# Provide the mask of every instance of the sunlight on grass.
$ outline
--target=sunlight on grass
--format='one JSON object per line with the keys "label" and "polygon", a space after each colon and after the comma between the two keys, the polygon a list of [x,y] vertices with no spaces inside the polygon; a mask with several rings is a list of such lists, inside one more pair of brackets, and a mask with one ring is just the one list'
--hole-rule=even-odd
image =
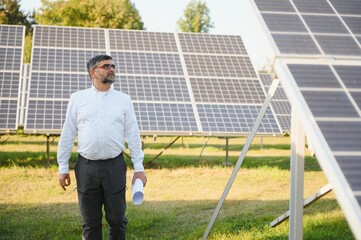
{"label": "sunlight on grass", "polygon": [[[200,158],[199,156],[206,138],[184,137],[150,164],[146,165],[148,181],[145,191],[145,202],[139,206],[132,205],[131,201],[129,181],[132,170],[129,158],[127,162],[129,167],[127,174],[128,186],[127,197],[128,205],[127,216],[129,220],[128,229],[128,239],[201,239],[232,172],[234,165],[238,158],[245,138],[230,138],[229,160],[233,165],[225,167],[225,140],[211,137]],[[1,144],[0,159],[0,239],[81,239],[81,220],[79,212],[73,165],[76,160],[76,153],[72,153],[71,172],[72,184],[65,192],[58,185],[58,176],[55,161],[57,137],[51,145],[51,153],[50,166],[46,167],[45,147],[44,136],[30,137],[13,136]],[[212,240],[231,239],[288,239],[288,220],[275,228],[268,227],[270,222],[288,210],[290,190],[289,153],[289,138],[268,138],[256,138],[235,180],[208,239]],[[304,210],[304,239],[354,239],[333,193],[331,192]],[[309,196],[328,183],[315,158],[306,152],[304,197]],[[168,137],[158,137],[156,141],[149,137],[144,138],[146,161],[150,161],[158,153],[174,138]],[[103,236],[106,236],[107,226],[104,220]]]}

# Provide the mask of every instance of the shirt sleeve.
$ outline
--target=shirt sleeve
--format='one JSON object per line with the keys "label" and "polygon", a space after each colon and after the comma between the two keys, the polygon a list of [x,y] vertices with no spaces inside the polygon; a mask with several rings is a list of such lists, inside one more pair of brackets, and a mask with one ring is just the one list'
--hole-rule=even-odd
{"label": "shirt sleeve", "polygon": [[127,141],[131,156],[131,159],[133,163],[134,168],[134,172],[140,172],[144,171],[143,161],[144,157],[144,153],[142,149],[142,146],[140,136],[139,128],[137,122],[133,104],[130,98],[129,99],[127,113],[125,119],[125,137]]}
{"label": "shirt sleeve", "polygon": [[77,121],[76,112],[75,99],[74,94],[72,94],[69,101],[67,108],[66,116],[62,131],[58,145],[57,157],[57,161],[59,166],[59,173],[69,173],[69,161],[77,132]]}

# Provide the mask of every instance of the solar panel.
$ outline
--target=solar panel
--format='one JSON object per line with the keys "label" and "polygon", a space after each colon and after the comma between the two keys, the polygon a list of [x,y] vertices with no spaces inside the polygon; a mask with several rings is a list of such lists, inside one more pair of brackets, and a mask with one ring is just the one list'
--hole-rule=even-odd
{"label": "solar panel", "polygon": [[[327,65],[311,65],[315,69],[320,69],[320,71],[315,70],[311,71],[314,78],[320,78],[326,67],[332,73],[333,79],[337,79],[340,84],[333,84],[326,87],[321,84],[316,85],[304,85],[304,79],[310,75],[310,72],[301,73],[302,70],[307,70],[310,65],[302,64],[287,64],[298,86],[303,85],[300,89],[302,94],[331,150],[332,151],[339,166],[346,169],[345,175],[347,179],[350,174],[353,183],[350,186],[359,204],[361,204],[361,195],[357,193],[361,190],[361,178],[355,178],[356,172],[350,171],[350,168],[358,169],[361,165],[361,120],[360,99],[357,99],[361,94],[359,77],[361,73],[361,66]],[[352,79],[358,79],[358,81],[352,81]],[[325,79],[320,80],[325,82]]]}
{"label": "solar panel", "polygon": [[361,56],[361,46],[358,34],[360,34],[361,19],[360,2],[355,0],[341,1],[337,0],[331,1],[320,0],[314,1],[297,0],[293,1],[275,1],[267,2],[263,0],[256,0],[255,3],[277,47],[280,54],[330,55],[343,56]]}
{"label": "solar panel", "polygon": [[19,96],[21,84],[21,79],[22,61],[25,30],[25,26],[5,25],[0,25],[0,110],[0,133],[10,132],[17,130],[18,122],[18,116]]}
{"label": "solar panel", "polygon": [[[356,238],[360,238],[361,212],[361,180],[360,176],[361,162],[361,83],[360,79],[361,73],[360,23],[361,15],[361,2],[354,0],[317,0],[313,1],[299,0],[290,0],[283,4],[293,6],[283,10],[278,10],[279,0],[266,1],[255,0],[253,5],[255,16],[260,16],[261,26],[265,27],[262,31],[272,39],[269,45],[273,50],[275,57],[273,68],[285,89],[300,118],[305,129],[308,139],[312,144],[318,160],[325,173],[332,185],[350,226]],[[277,21],[291,21],[287,23],[279,22],[280,26],[277,26]],[[288,17],[280,17],[283,13]]]}
{"label": "solar panel", "polygon": [[[31,80],[29,91],[28,111],[25,132],[52,133],[60,133],[67,102],[71,93],[91,86],[91,81],[85,70],[86,63],[92,56],[102,53],[106,53],[112,56],[114,61],[119,67],[114,89],[122,91],[130,95],[134,103],[141,134],[192,135],[234,135],[247,134],[254,122],[265,97],[263,89],[250,61],[241,39],[239,36],[179,33],[163,33],[114,29],[100,29],[45,26],[36,25],[34,32],[34,42],[31,66]],[[262,134],[280,134],[281,132],[273,112],[270,108],[263,123]],[[214,111],[226,111],[220,118]],[[84,43],[87,36],[89,43]],[[55,37],[64,40],[53,39]]]}

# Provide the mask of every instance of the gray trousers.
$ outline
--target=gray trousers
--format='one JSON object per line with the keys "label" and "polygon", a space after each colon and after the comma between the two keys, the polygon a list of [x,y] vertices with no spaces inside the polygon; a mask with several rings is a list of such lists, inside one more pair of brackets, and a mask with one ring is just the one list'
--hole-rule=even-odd
{"label": "gray trousers", "polygon": [[122,154],[112,159],[95,161],[86,159],[79,154],[78,156],[78,160],[75,166],[75,173],[77,182],[78,198],[80,211],[83,221],[83,239],[92,240],[102,239],[102,208],[104,205],[105,215],[106,219],[109,225],[109,239],[112,240],[125,239],[126,233],[126,228],[127,220],[125,216],[126,206],[125,194],[126,190],[126,165]]}

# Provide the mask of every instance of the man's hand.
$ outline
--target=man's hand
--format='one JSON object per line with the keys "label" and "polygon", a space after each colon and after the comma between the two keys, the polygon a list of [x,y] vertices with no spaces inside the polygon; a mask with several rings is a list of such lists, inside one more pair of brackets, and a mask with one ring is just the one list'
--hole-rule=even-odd
{"label": "man's hand", "polygon": [[147,182],[147,178],[145,172],[135,172],[133,176],[132,183],[133,184],[134,184],[136,179],[138,178],[141,179],[142,183],[143,181],[143,186],[145,187]]}
{"label": "man's hand", "polygon": [[64,173],[66,174],[59,174],[58,179],[59,177],[59,184],[63,189],[64,190],[66,191],[66,187],[70,185],[71,183],[71,181],[69,173]]}

